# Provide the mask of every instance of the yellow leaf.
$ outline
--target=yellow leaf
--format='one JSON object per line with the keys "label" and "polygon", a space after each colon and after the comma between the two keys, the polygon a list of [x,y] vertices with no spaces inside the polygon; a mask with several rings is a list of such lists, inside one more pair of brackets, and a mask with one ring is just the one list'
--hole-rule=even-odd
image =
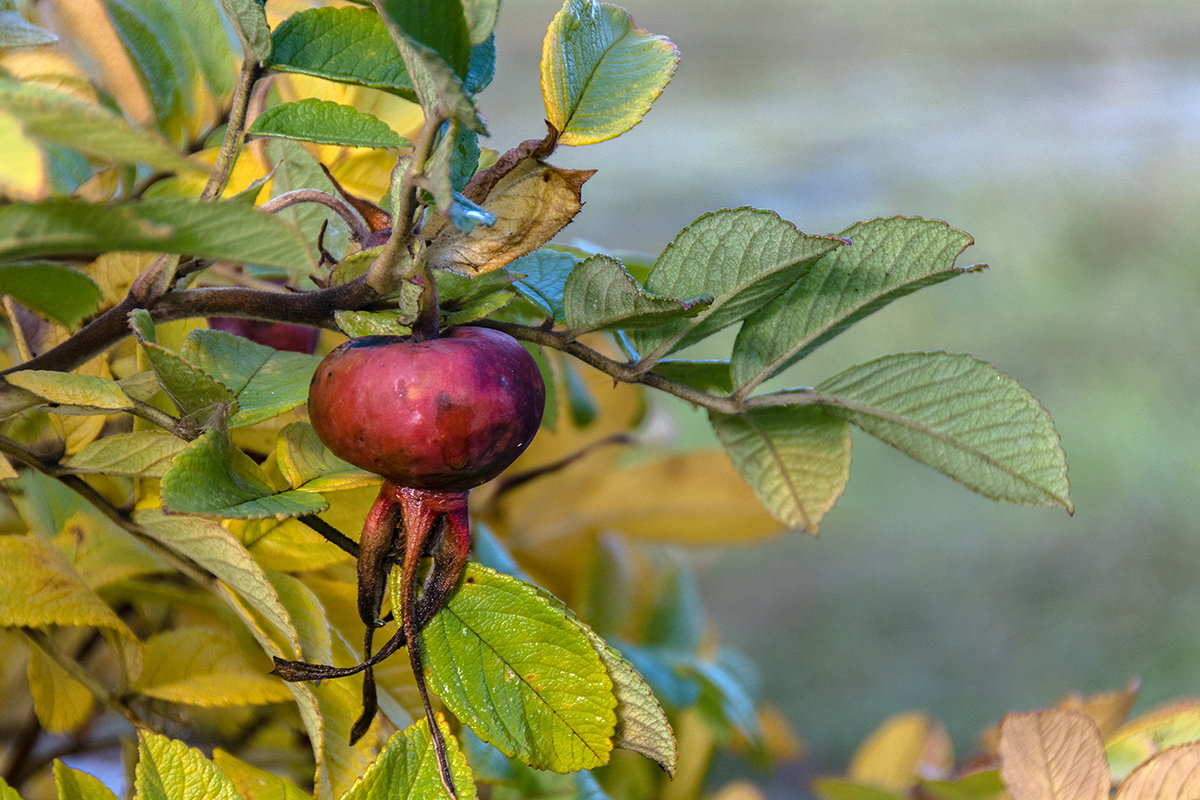
{"label": "yellow leaf", "polygon": [[251,662],[251,654],[238,648],[235,640],[228,635],[200,628],[179,628],[158,634],[145,641],[143,647],[143,670],[134,688],[142,694],[171,702],[206,707],[223,707],[266,704],[292,701],[292,695],[283,681],[268,674],[270,668],[260,657]]}
{"label": "yellow leaf", "polygon": [[106,308],[116,304],[126,296],[133,281],[155,258],[154,253],[110,252],[100,256],[88,266],[87,273],[102,291],[102,307]]}
{"label": "yellow leaf", "polygon": [[1140,679],[1134,677],[1124,687],[1118,690],[1087,696],[1076,694],[1069,695],[1060,700],[1057,707],[1082,711],[1090,716],[1097,725],[1102,738],[1106,741],[1115,733],[1126,720],[1137,700],[1140,686]]}
{"label": "yellow leaf", "polygon": [[532,154],[520,160],[494,184],[481,206],[497,218],[491,227],[478,226],[470,234],[445,226],[428,247],[427,260],[431,266],[473,276],[499,269],[515,259],[539,248],[571,221],[581,208],[581,187],[594,171],[565,170],[544,164]]}
{"label": "yellow leaf", "polygon": [[0,536],[0,563],[5,565],[0,572],[0,625],[17,627],[24,626],[39,628],[54,626],[98,627],[114,631],[131,640],[135,638],[132,632],[107,604],[86,585],[62,553],[41,536]]}
{"label": "yellow leaf", "polygon": [[34,141],[28,137],[21,123],[11,114],[0,108],[0,151],[6,155],[0,161],[0,194],[7,194],[17,199],[32,200],[44,198],[49,192],[45,161],[42,151]]}
{"label": "yellow leaf", "polygon": [[36,646],[31,646],[29,650],[28,677],[36,715],[42,727],[52,733],[69,733],[89,719],[93,703],[91,692]]}
{"label": "yellow leaf", "polygon": [[1105,800],[1109,797],[1110,779],[1102,742],[1096,724],[1084,712],[1062,709],[1051,709],[1045,711],[1007,715],[1001,724],[999,747],[1000,771],[1003,782],[1013,800]]}
{"label": "yellow leaf", "polygon": [[1200,741],[1200,700],[1186,700],[1168,704],[1137,717],[1112,735],[1107,743],[1107,753],[1114,780],[1120,780],[1127,776],[1133,768],[1158,752],[1172,746],[1189,742]]}
{"label": "yellow leaf", "polygon": [[103,83],[127,117],[142,127],[153,127],[155,120],[154,110],[143,84],[109,19],[100,0],[73,0],[54,4],[62,29],[63,38],[86,48]]}
{"label": "yellow leaf", "polygon": [[907,712],[890,717],[864,741],[852,758],[846,776],[849,781],[868,785],[887,792],[906,793],[921,777],[931,777],[928,772],[947,768],[949,741],[944,728],[922,712]]}
{"label": "yellow leaf", "polygon": [[1200,797],[1200,742],[1168,748],[1134,770],[1118,789],[1114,800],[1181,800]]}

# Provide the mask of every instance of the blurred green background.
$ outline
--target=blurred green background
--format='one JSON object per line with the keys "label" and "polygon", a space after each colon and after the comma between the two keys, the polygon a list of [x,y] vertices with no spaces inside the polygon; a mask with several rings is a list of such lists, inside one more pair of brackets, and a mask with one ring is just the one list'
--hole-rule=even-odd
{"label": "blurred green background", "polygon": [[[808,233],[837,232],[856,220],[898,214],[943,218],[977,238],[961,263],[987,262],[992,269],[923,291],[872,317],[792,370],[788,382],[808,385],[850,364],[889,352],[935,348],[975,353],[1016,376],[1051,409],[1067,449],[1077,513],[997,506],[861,434],[856,437],[850,484],[816,539],[794,532],[762,547],[696,553],[702,592],[724,641],[743,649],[762,671],[764,697],[780,705],[805,739],[818,769],[840,769],[854,745],[891,712],[923,707],[946,722],[961,751],[969,751],[979,730],[1006,712],[1049,705],[1067,691],[1118,688],[1134,675],[1143,678],[1141,710],[1174,696],[1200,693],[1200,314],[1200,2],[1171,0],[818,2],[629,0],[637,25],[672,38],[683,54],[678,74],[642,125],[611,143],[556,153],[556,164],[600,169],[585,189],[586,208],[565,233],[611,247],[656,252],[705,210],[742,205],[772,208]],[[559,5],[556,0],[505,0],[498,36],[499,75],[483,99],[497,149],[544,133],[536,77],[542,32]],[[681,430],[692,441],[709,442],[701,415],[680,407]],[[786,771],[777,778],[778,797],[789,796]]]}

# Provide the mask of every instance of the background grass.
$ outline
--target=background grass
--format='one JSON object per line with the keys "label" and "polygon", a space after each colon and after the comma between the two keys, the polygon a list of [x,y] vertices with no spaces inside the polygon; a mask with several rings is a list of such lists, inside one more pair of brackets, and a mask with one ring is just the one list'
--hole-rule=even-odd
{"label": "background grass", "polygon": [[[586,209],[566,233],[610,246],[656,252],[697,215],[741,203],[774,209],[809,233],[834,232],[859,219],[897,214],[940,217],[976,236],[964,258],[992,268],[919,293],[875,316],[793,369],[788,381],[807,385],[848,365],[887,352],[928,348],[972,352],[1016,376],[1050,408],[1066,443],[1077,513],[995,506],[864,436],[857,436],[849,490],[823,524],[820,540],[792,533],[764,547],[697,554],[703,593],[725,642],[741,647],[762,670],[766,697],[780,704],[805,737],[817,768],[838,769],[870,728],[895,711],[923,707],[946,721],[964,752],[980,728],[1010,710],[1041,707],[1070,690],[1114,689],[1134,675],[1143,678],[1142,707],[1200,690],[1200,452],[1200,314],[1200,4],[1170,0],[818,2],[648,0],[628,5],[639,25],[676,41],[684,56],[676,78],[642,125],[614,142],[556,154],[556,164],[601,169],[585,188]],[[559,4],[550,0],[506,0],[497,39],[501,47],[498,81],[484,98],[496,148],[542,134],[535,79],[541,34]],[[680,429],[695,442],[706,442],[701,416],[680,408]],[[779,797],[791,794],[786,772],[775,784]]]}

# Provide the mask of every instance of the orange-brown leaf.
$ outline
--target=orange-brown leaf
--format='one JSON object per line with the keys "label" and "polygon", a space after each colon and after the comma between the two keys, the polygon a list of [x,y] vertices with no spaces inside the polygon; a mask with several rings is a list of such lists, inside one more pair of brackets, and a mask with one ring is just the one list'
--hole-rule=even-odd
{"label": "orange-brown leaf", "polygon": [[1200,743],[1192,743],[1167,749],[1136,768],[1121,785],[1116,795],[1116,800],[1181,800],[1200,797]]}
{"label": "orange-brown leaf", "polygon": [[1102,742],[1095,722],[1084,712],[1064,709],[1051,709],[1041,712],[1010,714],[1001,722],[999,748],[1001,778],[1013,800],[1105,800],[1109,796],[1110,779]]}

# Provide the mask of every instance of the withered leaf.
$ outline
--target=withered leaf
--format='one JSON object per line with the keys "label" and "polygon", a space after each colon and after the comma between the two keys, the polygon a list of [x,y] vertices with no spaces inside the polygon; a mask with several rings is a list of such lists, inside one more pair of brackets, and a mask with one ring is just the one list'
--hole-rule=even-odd
{"label": "withered leaf", "polygon": [[482,205],[485,210],[496,215],[497,222],[489,228],[479,227],[467,234],[445,225],[432,241],[427,252],[427,261],[431,267],[445,269],[469,276],[479,275],[501,268],[510,262],[539,248],[570,222],[581,208],[581,186],[595,171],[562,169],[541,163],[534,154],[522,160],[495,182]]}

